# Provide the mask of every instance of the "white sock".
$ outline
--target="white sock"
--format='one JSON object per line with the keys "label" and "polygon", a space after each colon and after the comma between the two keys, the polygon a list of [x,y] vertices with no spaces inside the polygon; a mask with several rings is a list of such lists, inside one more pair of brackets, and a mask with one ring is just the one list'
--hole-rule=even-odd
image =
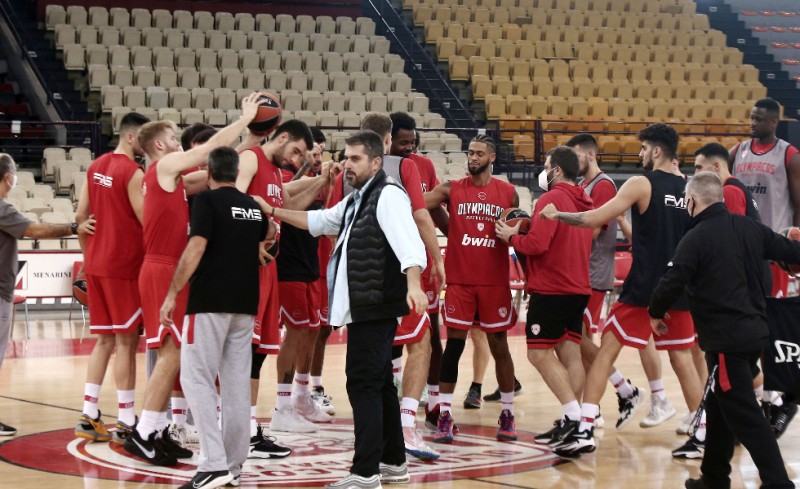
{"label": "white sock", "polygon": [[781,393],[776,391],[765,391],[765,394],[769,393],[769,402],[774,406],[779,407],[783,405],[783,400],[781,396]]}
{"label": "white sock", "polygon": [[402,399],[400,411],[401,415],[401,423],[402,427],[411,427],[415,425],[416,416],[416,412],[419,406],[419,401],[415,399],[407,397],[405,397]]}
{"label": "white sock", "polygon": [[295,373],[294,382],[293,395],[298,396],[309,393],[309,386],[310,374],[303,374]]}
{"label": "white sock", "polygon": [[704,409],[701,415],[700,422],[694,436],[699,442],[704,442],[706,437],[706,413]]}
{"label": "white sock", "polygon": [[97,419],[99,414],[98,401],[101,385],[86,383],[85,386],[83,413],[84,414],[93,419]]}
{"label": "white sock", "polygon": [[439,401],[440,413],[446,412],[450,412],[453,398],[453,393],[444,393],[440,392],[439,397]]}
{"label": "white sock", "polygon": [[666,400],[667,398],[665,391],[664,384],[662,379],[658,379],[649,382],[651,394],[656,397],[660,400]]}
{"label": "white sock", "polygon": [[167,416],[167,411],[163,411],[159,413],[158,422],[156,428],[156,430],[160,433],[166,428],[168,427],[169,423]]}
{"label": "white sock", "polygon": [[256,410],[256,406],[251,406],[250,409],[250,436],[251,438],[257,435],[257,425]]}
{"label": "white sock", "polygon": [[401,357],[393,359],[392,358],[393,376],[397,381],[402,381],[402,363],[403,359],[401,355]]}
{"label": "white sock", "polygon": [[311,382],[312,388],[316,390],[320,390],[323,389],[322,378],[322,376],[311,376]]}
{"label": "white sock", "polygon": [[136,430],[142,439],[146,440],[152,433],[156,432],[160,412],[144,410],[143,409],[139,422],[136,427]]}
{"label": "white sock", "polygon": [[513,410],[514,398],[514,394],[513,390],[510,392],[501,392],[501,410],[508,410],[513,416],[514,412]]}
{"label": "white sock", "polygon": [[136,423],[136,419],[134,410],[135,390],[117,390],[118,402],[118,406],[119,410],[118,415],[118,420],[132,427]]}
{"label": "white sock", "polygon": [[286,384],[278,383],[277,388],[276,409],[280,410],[284,408],[291,408],[292,404],[291,399],[292,388],[292,384]]}
{"label": "white sock", "polygon": [[609,376],[609,381],[614,387],[619,395],[623,398],[627,398],[633,395],[633,389],[630,383],[615,369],[611,376]]}
{"label": "white sock", "polygon": [[564,417],[570,419],[568,420],[576,421],[580,420],[581,414],[581,407],[577,400],[574,400],[566,404],[563,404],[562,406]]}
{"label": "white sock", "polygon": [[587,431],[594,427],[596,418],[599,414],[600,406],[595,404],[584,403],[581,408],[581,418],[579,427],[579,431]]}
{"label": "white sock", "polygon": [[428,392],[428,397],[427,406],[428,412],[436,408],[437,404],[439,404],[440,397],[439,388],[438,384],[435,385],[427,384]]}
{"label": "white sock", "polygon": [[172,419],[175,425],[179,427],[185,426],[186,422],[188,406],[188,401],[183,397],[172,397],[171,399]]}

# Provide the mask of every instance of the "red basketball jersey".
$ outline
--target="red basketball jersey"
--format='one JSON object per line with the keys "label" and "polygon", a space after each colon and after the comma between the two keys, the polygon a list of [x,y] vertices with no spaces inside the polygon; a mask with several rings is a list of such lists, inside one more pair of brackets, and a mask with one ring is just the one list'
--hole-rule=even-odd
{"label": "red basketball jersey", "polygon": [[85,273],[95,276],[128,279],[137,279],[144,253],[142,227],[130,203],[128,192],[128,183],[140,166],[124,154],[106,153],[95,160],[90,166],[87,172],[87,181],[89,200],[89,212],[97,221],[94,234],[87,237],[85,255]]}
{"label": "red basketball jersey", "polygon": [[[249,195],[262,197],[271,207],[279,208],[283,208],[282,185],[282,173],[280,168],[272,163],[267,157],[261,146],[256,146],[244,151],[251,151],[256,154],[258,163],[256,172],[247,190],[247,194]],[[279,219],[271,218],[278,223]],[[279,238],[280,234],[278,233],[275,238]]]}
{"label": "red basketball jersey", "polygon": [[165,191],[158,182],[157,173],[157,162],[153,162],[147,169],[144,176],[142,187],[144,197],[143,214],[143,229],[145,253],[149,255],[158,255],[171,258],[177,263],[187,244],[189,227],[189,217],[188,202],[183,180],[179,178],[175,191],[171,192]]}
{"label": "red basketball jersey", "polygon": [[429,158],[413,153],[407,158],[414,162],[419,174],[422,187],[422,192],[427,193],[440,184],[436,175],[435,168],[432,161]]}
{"label": "red basketball jersey", "polygon": [[509,285],[509,256],[508,245],[495,236],[495,222],[505,208],[512,207],[515,196],[515,189],[513,185],[494,178],[485,186],[481,187],[473,184],[470,177],[455,181],[451,181],[448,208],[450,219],[447,251],[445,265],[448,283],[466,285]]}

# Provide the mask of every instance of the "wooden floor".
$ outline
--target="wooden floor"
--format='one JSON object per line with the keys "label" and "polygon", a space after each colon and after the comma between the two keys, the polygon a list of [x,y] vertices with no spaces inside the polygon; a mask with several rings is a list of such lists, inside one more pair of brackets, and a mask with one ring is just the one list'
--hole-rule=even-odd
{"label": "wooden floor", "polygon": [[[492,439],[499,410],[498,404],[485,404],[481,410],[463,410],[460,402],[469,386],[471,350],[469,345],[463,357],[460,382],[456,392],[454,417],[467,434],[452,447],[480,446],[480,453],[494,460],[466,461],[467,470],[450,474],[447,461],[430,465],[412,464],[412,487],[463,488],[510,487],[527,488],[682,488],[684,479],[699,475],[699,462],[674,461],[669,451],[685,441],[674,431],[686,411],[677,382],[666,357],[662,357],[668,395],[679,412],[676,417],[656,428],[640,429],[636,421],[620,433],[613,428],[617,410],[616,399],[610,388],[601,404],[609,427],[599,432],[600,445],[597,452],[575,461],[552,464],[557,460],[548,454],[538,457],[537,463],[517,465],[512,461],[533,446],[533,434],[549,429],[552,422],[560,413],[560,407],[526,359],[524,339],[517,334],[510,339],[518,377],[524,386],[524,393],[516,398],[516,423],[521,435],[519,445],[498,443]],[[98,472],[93,464],[80,463],[79,476],[58,474],[60,464],[77,466],[65,447],[72,436],[25,437],[55,430],[72,430],[80,413],[89,339],[82,343],[70,337],[80,336],[81,322],[73,322],[73,332],[67,322],[49,313],[45,318],[31,320],[32,341],[24,341],[24,321],[18,321],[9,353],[0,373],[0,420],[18,428],[18,436],[5,439],[0,454],[7,460],[12,447],[19,445],[24,457],[35,460],[36,469],[0,461],[0,488],[42,488],[46,487],[95,489],[141,487],[153,488],[174,487],[174,483],[133,482],[127,472],[120,472],[118,480],[95,479]],[[331,343],[328,348],[324,378],[326,390],[333,396],[338,418],[344,424],[351,416],[343,381],[344,345]],[[800,438],[796,421],[780,441],[790,475],[796,483],[800,482]],[[758,474],[748,454],[739,447],[733,462],[733,487],[759,487]],[[274,357],[265,366],[258,415],[265,420],[274,405]],[[636,385],[646,389],[647,384],[635,351],[625,350],[617,366]],[[116,399],[111,376],[107,376],[101,395],[101,411],[116,414]],[[306,445],[320,445],[312,436],[298,438],[278,436],[279,440],[295,448],[298,457]],[[264,466],[247,467],[275,476],[260,486],[279,487],[296,487],[299,482],[286,486],[274,485],[287,478],[279,471],[265,472]],[[144,381],[144,355],[140,354],[138,364],[137,412],[141,409]],[[484,386],[485,393],[493,390],[496,385],[491,365]],[[345,464],[350,452],[330,456]],[[323,456],[308,468],[310,474],[326,460]],[[637,415],[637,420],[644,416],[649,405],[646,401]],[[444,445],[443,455],[461,456]],[[345,435],[351,435],[346,427],[335,425]],[[528,468],[537,464],[547,466],[533,471]],[[419,426],[423,425],[423,415],[419,413]],[[307,486],[323,483],[309,480]]]}

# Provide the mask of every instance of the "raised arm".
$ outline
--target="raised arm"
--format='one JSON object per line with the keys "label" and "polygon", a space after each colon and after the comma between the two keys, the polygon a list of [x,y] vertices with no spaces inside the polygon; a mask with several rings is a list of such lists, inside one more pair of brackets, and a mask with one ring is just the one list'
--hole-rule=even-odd
{"label": "raised arm", "polygon": [[641,212],[645,211],[650,199],[651,188],[648,180],[643,175],[631,178],[623,184],[616,196],[599,208],[589,211],[573,213],[560,212],[552,203],[545,206],[539,214],[543,219],[557,220],[573,226],[591,228],[600,227],[625,212],[634,205],[638,206]]}

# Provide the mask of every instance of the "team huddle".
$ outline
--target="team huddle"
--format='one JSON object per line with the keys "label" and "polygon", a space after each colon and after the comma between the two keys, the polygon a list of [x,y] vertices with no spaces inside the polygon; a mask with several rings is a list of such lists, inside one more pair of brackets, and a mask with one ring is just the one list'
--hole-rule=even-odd
{"label": "team huddle", "polygon": [[[201,453],[197,476],[184,487],[238,486],[245,458],[285,458],[293,451],[275,442],[280,433],[314,433],[337,413],[321,382],[325,345],[332,330],[359,320],[333,306],[335,275],[353,259],[339,260],[342,242],[370,242],[355,230],[349,208],[364,206],[374,178],[403,189],[401,198],[391,193],[398,219],[411,224],[401,238],[386,230],[396,263],[409,277],[407,313],[393,325],[395,358],[408,351],[400,389],[378,385],[384,392],[401,390],[398,427],[406,455],[430,461],[441,457],[416,428],[416,413],[423,401],[433,443],[456,443],[458,431],[452,408],[460,361],[470,332],[480,331],[495,362],[500,408],[496,437],[501,441],[518,440],[513,401],[519,390],[507,336],[519,314],[511,295],[509,247],[523,260],[529,301],[526,321],[527,357],[564,409],[551,430],[534,438],[560,456],[572,458],[596,450],[594,430],[604,425],[599,405],[608,381],[615,387],[619,406],[616,429],[627,427],[646,396],[613,367],[624,345],[638,349],[650,389],[650,409],[639,425],[655,427],[677,414],[665,393],[658,350],[667,351],[689,411],[677,431],[689,438],[672,456],[704,459],[703,478],[686,487],[724,487],[725,474],[714,472],[727,456],[717,433],[724,397],[711,383],[726,386],[725,359],[712,361],[705,326],[699,325],[691,291],[695,274],[675,279],[673,260],[688,229],[713,209],[715,184],[729,214],[743,214],[777,231],[800,222],[800,162],[798,151],[774,135],[779,107],[769,99],[757,102],[752,114],[753,139],[729,150],[710,143],[696,153],[697,184],[688,183],[677,164],[678,133],[666,124],[654,124],[639,132],[644,172],[619,187],[597,166],[598,144],[590,134],[579,134],[549,152],[538,182],[544,193],[536,202],[528,232],[498,219],[504,210],[520,206],[514,185],[491,176],[496,156],[495,140],[480,134],[469,142],[465,178],[439,183],[432,161],[415,153],[417,137],[414,119],[403,113],[365,115],[360,132],[348,139],[340,163],[324,162],[325,136],[296,119],[281,123],[268,138],[252,133],[238,142],[261,104],[257,93],[243,99],[241,119],[218,131],[201,123],[178,132],[176,125],[130,113],[120,120],[118,147],[89,166],[76,214],[84,256],[91,330],[99,338],[89,359],[82,416],[74,432],[78,438],[120,444],[129,453],[152,464],[170,466],[194,455],[186,443],[200,441]],[[356,446],[352,475],[329,487],[371,487],[409,481],[405,456],[392,449],[394,421],[385,411],[384,430],[365,430],[364,400],[351,390],[351,364],[348,350],[348,393],[354,411]],[[761,433],[735,434],[748,450],[770,454],[772,461],[758,465],[763,481],[791,488],[775,441],[798,409],[775,393],[763,393],[762,375],[749,376],[752,406],[758,394],[770,406],[770,444]],[[760,297],[787,295],[788,275],[763,259],[800,262],[800,246],[769,242],[759,260]],[[613,291],[618,228],[632,241],[632,266],[617,300],[607,313],[600,347],[594,342],[608,292]],[[262,367],[268,354],[277,354],[277,396],[267,436],[255,417]],[[113,351],[119,409],[115,430],[106,430],[97,404],[101,386]],[[139,417],[134,412],[135,355],[142,329],[148,350],[156,352]],[[362,180],[357,173],[379,146],[380,172]],[[424,260],[403,262],[400,250],[424,246]],[[437,227],[449,238],[444,260],[436,236]],[[350,284],[350,310],[361,296]],[[441,347],[439,309],[448,340]],[[135,159],[145,156],[151,161],[144,172]],[[390,219],[377,205],[377,221]],[[249,368],[249,380],[235,374]],[[250,352],[239,348],[246,337]]]}

